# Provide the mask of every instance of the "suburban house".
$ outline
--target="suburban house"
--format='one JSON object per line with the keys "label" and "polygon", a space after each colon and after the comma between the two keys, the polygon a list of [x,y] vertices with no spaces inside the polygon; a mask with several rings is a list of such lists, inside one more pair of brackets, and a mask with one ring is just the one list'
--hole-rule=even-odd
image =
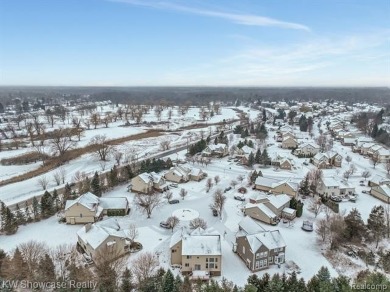
{"label": "suburban house", "polygon": [[214,156],[223,157],[228,155],[229,153],[228,147],[227,145],[222,143],[217,143],[219,144],[211,144],[206,147],[202,152],[202,155],[205,156]]}
{"label": "suburban house", "polygon": [[260,176],[256,178],[255,183],[255,189],[260,190],[265,192],[269,192],[275,194],[286,194],[292,197],[296,197],[296,196],[298,192],[298,184],[294,182],[292,182],[288,180],[280,180],[271,178],[261,177]]}
{"label": "suburban house", "polygon": [[246,155],[249,155],[251,153],[255,154],[255,149],[246,145],[245,145],[241,148],[237,148],[236,153],[236,157],[242,157]]}
{"label": "suburban house", "polygon": [[339,180],[333,177],[322,177],[319,182],[317,186],[317,190],[318,194],[323,195],[327,197],[332,196],[346,195],[350,195],[354,194],[355,190],[356,189],[347,182],[348,181],[343,180]]}
{"label": "suburban house", "polygon": [[348,146],[355,146],[356,144],[356,139],[354,138],[348,138],[344,137],[341,142],[343,144],[341,145]]}
{"label": "suburban house", "polygon": [[320,147],[317,145],[313,143],[304,143],[300,145],[299,145],[297,149],[295,149],[293,154],[298,156],[311,157],[315,155],[320,152]]}
{"label": "suburban house", "polygon": [[384,184],[386,185],[380,185],[372,187],[370,191],[370,194],[375,197],[389,204],[390,204],[390,185],[388,184]]}
{"label": "suburban house", "polygon": [[369,149],[376,145],[377,144],[370,142],[366,142],[368,143],[363,143],[359,148],[361,154],[364,155],[368,155],[368,153]]}
{"label": "suburban house", "polygon": [[154,190],[156,190],[160,192],[162,192],[168,189],[168,186],[163,176],[160,175],[154,172],[148,173],[144,173],[140,174],[132,179],[131,182],[131,190],[135,192],[142,193],[146,193],[144,194],[150,193]]}
{"label": "suburban house", "polygon": [[289,208],[291,198],[287,195],[283,194],[281,195],[277,195],[265,196],[262,198],[257,198],[256,203],[250,203],[254,201],[253,200],[245,205],[244,213],[252,218],[263,222],[268,224],[275,225],[279,222],[280,218],[285,218],[289,220],[293,220],[296,216],[296,210]]}
{"label": "suburban house", "polygon": [[379,149],[373,152],[373,156],[377,158],[380,163],[384,163],[385,162],[390,161],[390,150],[387,149],[382,147],[382,148]]}
{"label": "suburban house", "polygon": [[93,223],[89,223],[84,226],[77,232],[78,240],[78,246],[94,261],[100,254],[111,253],[115,257],[119,257],[130,251],[131,240],[129,235],[129,231],[125,229],[122,229],[116,218],[110,218],[106,220]]}
{"label": "suburban house", "polygon": [[239,230],[236,236],[236,241],[234,247],[235,251],[244,262],[249,269],[254,272],[265,269],[274,264],[281,264],[285,262],[286,244],[279,230],[267,231],[262,228],[252,219],[246,216],[239,223]]}
{"label": "suburban house", "polygon": [[283,137],[282,142],[282,148],[287,149],[294,149],[298,147],[298,143],[296,139],[294,137],[286,136],[287,137]]}
{"label": "suburban house", "polygon": [[312,162],[317,168],[322,169],[336,167],[341,167],[342,160],[342,156],[335,152],[329,151],[331,152],[325,153],[318,153],[312,158]]}
{"label": "suburban house", "polygon": [[164,176],[166,180],[178,183],[188,182],[190,180],[200,181],[205,175],[202,171],[201,169],[182,166],[177,166],[170,168],[170,169]]}
{"label": "suburban house", "polygon": [[377,186],[383,185],[386,184],[390,184],[390,179],[388,178],[383,177],[379,175],[374,175],[373,178],[372,176],[368,182],[368,186],[372,187]]}
{"label": "suburban house", "polygon": [[276,159],[271,162],[271,164],[278,167],[282,169],[289,170],[291,170],[293,166],[293,164],[292,160],[288,159],[284,157],[277,157]]}
{"label": "suburban house", "polygon": [[120,197],[100,198],[89,192],[82,195],[74,200],[67,200],[65,207],[65,215],[66,223],[71,224],[80,224],[93,223],[101,219],[105,215],[123,216],[127,214],[129,210],[129,203],[126,197]]}
{"label": "suburban house", "polygon": [[170,243],[171,257],[171,265],[180,265],[182,274],[188,274],[194,271],[203,271],[207,272],[212,276],[217,276],[221,275],[222,261],[221,238],[220,234],[199,228],[194,230],[189,234],[185,228],[179,230],[172,235]]}

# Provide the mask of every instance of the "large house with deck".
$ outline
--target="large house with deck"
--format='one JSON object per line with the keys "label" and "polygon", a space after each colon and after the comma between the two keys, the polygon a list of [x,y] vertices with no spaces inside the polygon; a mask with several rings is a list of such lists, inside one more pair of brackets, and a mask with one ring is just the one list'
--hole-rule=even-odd
{"label": "large house with deck", "polygon": [[168,190],[168,186],[163,176],[153,172],[148,173],[144,172],[144,173],[140,174],[132,179],[130,187],[131,187],[131,191],[135,191],[134,192],[147,194],[153,192],[154,190],[159,192],[163,192],[166,190]]}

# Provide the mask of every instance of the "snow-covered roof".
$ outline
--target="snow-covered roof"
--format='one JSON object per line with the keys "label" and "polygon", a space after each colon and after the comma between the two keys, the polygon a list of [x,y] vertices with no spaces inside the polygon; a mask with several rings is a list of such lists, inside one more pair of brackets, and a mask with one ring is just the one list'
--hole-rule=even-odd
{"label": "snow-covered roof", "polygon": [[213,232],[209,230],[205,230],[201,228],[199,228],[189,233],[185,230],[178,230],[172,237],[170,243],[170,249],[179,242],[182,241],[182,255],[222,255],[221,246],[221,241],[220,236],[217,232]]}
{"label": "snow-covered roof", "polygon": [[277,215],[263,203],[256,204],[248,203],[245,205],[245,209],[252,208],[257,208],[263,212],[267,217],[272,218],[276,217]]}
{"label": "snow-covered roof", "polygon": [[340,182],[338,182],[335,178],[331,177],[323,177],[322,179],[322,183],[323,181],[324,186],[328,187],[332,187],[334,186],[338,187],[340,186]]}
{"label": "snow-covered roof", "polygon": [[76,199],[74,200],[68,200],[66,201],[65,210],[69,209],[69,208],[78,203],[78,204],[82,205],[88,209],[91,210],[95,210],[95,209],[99,203],[99,198],[95,195],[90,192],[87,192]]}
{"label": "snow-covered roof", "polygon": [[288,195],[284,194],[280,194],[282,195],[276,195],[268,197],[269,202],[276,208],[278,209],[280,208],[291,200],[291,199]]}
{"label": "snow-covered roof", "polygon": [[390,185],[382,185],[378,187],[378,188],[382,190],[382,194],[383,194],[388,197],[390,198]]}
{"label": "snow-covered roof", "polygon": [[375,152],[377,153],[375,154],[385,156],[390,155],[390,150],[386,149],[382,147],[383,148],[381,148]]}
{"label": "snow-covered roof", "polygon": [[247,233],[245,234],[254,234],[256,233],[265,231],[265,229],[255,222],[256,221],[249,216],[245,216],[238,224],[240,228],[241,229]]}
{"label": "snow-covered roof", "polygon": [[381,185],[386,183],[390,183],[390,179],[388,179],[377,174],[373,176],[370,180],[370,182],[374,183],[378,185]]}
{"label": "snow-covered roof", "polygon": [[287,207],[283,209],[283,212],[287,214],[293,215],[296,211],[297,210]]}
{"label": "snow-covered roof", "polygon": [[254,152],[255,151],[254,148],[250,147],[246,145],[244,145],[241,149],[245,154],[249,154]]}
{"label": "snow-covered roof", "polygon": [[320,147],[314,143],[310,143],[310,142],[308,143],[304,143],[298,146],[300,147],[297,147],[301,149],[306,148],[310,148],[319,149]]}
{"label": "snow-covered roof", "polygon": [[277,248],[287,247],[286,246],[285,242],[278,229],[273,231],[267,231],[256,234],[251,235],[247,235],[248,242],[251,248],[252,252],[256,252],[263,245],[268,248],[267,249],[271,250]]}
{"label": "snow-covered roof", "polygon": [[77,234],[82,241],[89,244],[93,249],[97,249],[109,236],[112,236],[122,238],[128,238],[128,234],[127,234],[126,230],[122,230],[116,218],[109,218],[108,219],[101,221],[95,223],[89,226],[86,225],[76,232]]}
{"label": "snow-covered roof", "polygon": [[257,177],[255,181],[255,185],[259,185],[268,187],[272,188],[275,183],[279,182],[279,180],[271,178],[268,178],[260,176],[258,177]]}
{"label": "snow-covered roof", "polygon": [[128,205],[128,201],[127,198],[123,197],[108,197],[104,198],[100,198],[100,204],[103,208],[104,209],[126,209]]}
{"label": "snow-covered roof", "polygon": [[190,174],[194,176],[200,176],[198,175],[202,174],[202,170],[198,168],[192,168]]}

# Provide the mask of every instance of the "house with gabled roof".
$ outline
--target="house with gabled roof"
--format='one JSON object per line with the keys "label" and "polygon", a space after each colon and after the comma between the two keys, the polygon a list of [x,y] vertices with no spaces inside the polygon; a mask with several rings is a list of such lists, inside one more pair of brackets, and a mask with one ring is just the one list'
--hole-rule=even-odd
{"label": "house with gabled roof", "polygon": [[342,156],[338,154],[339,153],[332,151],[330,151],[326,153],[318,153],[312,158],[312,162],[317,168],[322,169],[330,168],[335,167],[341,167],[342,161]]}
{"label": "house with gabled roof", "polygon": [[131,243],[131,238],[128,230],[121,227],[116,218],[110,218],[105,220],[94,223],[89,223],[82,227],[77,233],[78,241],[78,245],[92,260],[96,260],[99,255],[105,253],[111,253],[114,257],[119,257],[129,252]]}
{"label": "house with gabled roof", "polygon": [[187,274],[192,273],[195,271],[203,271],[212,276],[217,276],[221,275],[222,263],[222,259],[221,238],[220,234],[214,231],[198,228],[192,231],[188,231],[185,227],[177,231],[172,235],[170,243],[171,259],[171,265],[180,265],[182,274]]}
{"label": "house with gabled roof", "polygon": [[266,192],[268,192],[276,194],[286,194],[292,197],[296,197],[298,190],[298,184],[289,180],[283,180],[271,178],[263,177],[260,176],[256,178],[255,183],[255,189]]}
{"label": "house with gabled roof", "polygon": [[113,215],[117,216],[121,215],[123,216],[127,214],[129,210],[129,203],[126,197],[106,197],[104,198],[98,197],[91,193],[88,192],[73,200],[67,200],[65,207],[65,215],[66,223],[71,224],[78,224],[93,223],[101,219],[105,215]]}
{"label": "house with gabled roof", "polygon": [[219,144],[210,144],[202,151],[202,155],[205,156],[214,156],[223,157],[228,155],[229,153],[228,147],[226,144],[222,143],[217,143]]}
{"label": "house with gabled roof", "polygon": [[137,192],[140,193],[145,193],[145,194],[153,192],[155,190],[161,192],[168,190],[168,186],[163,176],[158,174],[154,172],[149,172],[151,173],[144,172],[135,177],[131,180],[131,191]]}
{"label": "house with gabled roof", "polygon": [[313,143],[302,143],[304,144],[300,144],[297,149],[294,150],[293,154],[299,156],[310,157],[315,155],[320,152],[320,148],[317,144]]}
{"label": "house with gabled roof", "polygon": [[376,157],[380,163],[384,163],[388,161],[390,161],[390,150],[383,147],[380,148],[376,150],[373,150],[373,152],[372,156]]}
{"label": "house with gabled roof", "polygon": [[372,176],[368,182],[368,186],[375,187],[373,186],[378,186],[388,184],[390,184],[390,179],[377,174],[373,176]]}
{"label": "house with gabled roof", "polygon": [[379,199],[388,204],[390,204],[390,184],[382,184],[384,185],[373,186],[370,191],[370,194],[375,197]]}
{"label": "house with gabled roof", "polygon": [[282,142],[282,148],[287,149],[294,149],[298,147],[298,143],[295,137],[285,136],[287,137],[283,137]]}
{"label": "house with gabled roof", "polygon": [[239,223],[239,231],[236,235],[236,241],[234,245],[234,249],[235,251],[249,269],[254,272],[266,269],[271,265],[276,264],[281,264],[285,262],[286,244],[279,230],[268,231],[259,226],[254,220],[246,216]]}
{"label": "house with gabled roof", "polygon": [[178,165],[173,167],[163,175],[166,180],[178,183],[188,182],[189,180],[193,180],[198,181],[204,178],[205,174],[201,169],[197,168],[190,167]]}

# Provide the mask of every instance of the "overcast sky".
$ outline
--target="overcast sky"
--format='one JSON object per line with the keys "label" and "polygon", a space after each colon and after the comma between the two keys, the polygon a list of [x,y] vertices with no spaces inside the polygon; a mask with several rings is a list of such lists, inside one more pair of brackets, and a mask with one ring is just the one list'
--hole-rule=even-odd
{"label": "overcast sky", "polygon": [[384,0],[231,0],[17,0],[0,0],[0,85],[74,85],[107,86],[173,86],[178,85],[207,86],[390,86],[390,0]]}

